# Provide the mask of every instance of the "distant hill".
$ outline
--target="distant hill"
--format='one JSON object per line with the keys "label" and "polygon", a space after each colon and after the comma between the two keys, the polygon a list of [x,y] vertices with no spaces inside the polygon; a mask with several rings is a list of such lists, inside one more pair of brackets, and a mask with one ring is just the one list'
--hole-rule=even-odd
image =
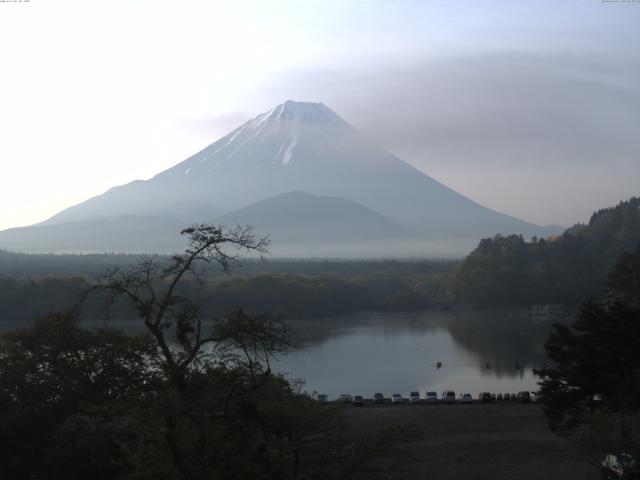
{"label": "distant hill", "polygon": [[594,213],[587,225],[577,225],[567,230],[560,236],[528,242],[520,236],[499,236],[482,240],[475,250],[465,259],[455,274],[453,285],[455,298],[460,301],[476,303],[579,303],[591,297],[596,297],[604,289],[607,277],[617,260],[623,253],[633,251],[640,243],[640,198],[632,198],[613,207],[600,210]]}
{"label": "distant hill", "polygon": [[[392,257],[392,246],[416,252],[429,249],[433,256],[443,255],[451,249],[443,245],[433,245],[416,233],[353,201],[341,198],[311,195],[303,192],[290,192],[263,200],[216,218],[209,218],[210,222],[231,227],[237,224],[254,226],[257,234],[269,234],[272,241],[269,251],[276,257],[334,257],[338,251],[343,258]],[[183,250],[187,245],[178,232],[192,223],[177,218],[146,215],[121,215],[73,222],[46,224],[7,230],[0,233],[3,247],[14,252],[27,251],[37,253],[72,253],[77,252],[92,253],[111,252],[144,253],[155,252],[167,254]]]}
{"label": "distant hill", "polygon": [[[163,230],[161,224],[208,222],[227,212],[234,212],[264,200],[293,191],[356,202],[368,211],[365,222],[372,228],[373,213],[387,220],[388,232],[376,227],[380,241],[396,234],[399,226],[420,234],[426,242],[389,242],[384,252],[386,256],[462,256],[470,251],[480,238],[497,233],[545,236],[562,231],[556,227],[542,227],[487,208],[456,192],[386,151],[323,104],[288,101],[250,120],[196,154],[147,180],[139,180],[117,187],[62,211],[39,225],[0,233],[0,247],[22,251],[92,252],[99,248],[109,251],[139,252],[142,247],[149,253],[176,245],[174,230]],[[289,250],[280,249],[282,256],[308,255],[338,257],[379,253],[376,249],[353,252],[353,242],[343,243],[344,222],[340,211],[335,211],[332,219],[327,215],[324,233],[335,232],[335,238],[324,238],[322,246],[303,243],[309,238],[317,238],[312,232],[287,230],[299,242],[287,241]],[[138,236],[137,227],[126,218],[138,218],[150,228],[147,240]],[[272,225],[287,225],[287,219],[276,220],[277,210],[269,213]],[[366,246],[375,238],[365,235],[359,244]],[[272,228],[262,232],[285,237]],[[305,222],[306,227],[313,228],[313,222]]]}
{"label": "distant hill", "polygon": [[0,233],[0,247],[15,252],[46,253],[95,253],[112,252],[141,253],[172,252],[183,249],[186,245],[179,233],[188,223],[173,217],[145,215],[119,215],[121,216],[101,217],[63,223],[43,224],[6,230]]}
{"label": "distant hill", "polygon": [[343,257],[389,257],[400,245],[404,245],[404,250],[419,251],[427,248],[428,243],[415,232],[353,201],[342,198],[311,195],[300,191],[284,193],[250,205],[218,218],[216,222],[224,225],[245,224],[253,225],[257,232],[270,232],[271,241],[270,250],[275,256],[318,257],[335,255],[338,250]]}

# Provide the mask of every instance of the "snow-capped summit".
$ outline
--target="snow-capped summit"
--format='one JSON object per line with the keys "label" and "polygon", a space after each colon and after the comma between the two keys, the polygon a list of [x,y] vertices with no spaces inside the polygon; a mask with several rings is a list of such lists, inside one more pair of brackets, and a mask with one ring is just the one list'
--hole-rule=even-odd
{"label": "snow-capped summit", "polygon": [[[232,212],[246,206],[287,192],[296,191],[318,196],[317,202],[326,203],[325,197],[336,197],[355,202],[401,226],[431,239],[443,239],[447,245],[457,245],[456,254],[474,246],[481,237],[500,233],[545,236],[549,231],[537,226],[486,208],[459,194],[381,148],[322,103],[296,102],[289,100],[249,120],[225,136],[184,161],[146,181],[137,181],[111,189],[107,192],[61,212],[40,225],[44,226],[73,222],[79,222],[124,215],[146,215],[192,221],[211,221],[222,212]],[[283,200],[266,205],[282,205]],[[291,222],[294,229],[297,221],[292,217]],[[294,197],[284,197],[288,201],[295,201]],[[391,248],[389,255],[398,254]],[[28,235],[28,229],[19,235]]]}
{"label": "snow-capped summit", "polygon": [[302,102],[288,100],[283,103],[259,115],[245,124],[252,128],[256,128],[259,132],[265,126],[278,126],[282,123],[294,123],[329,124],[333,123],[338,124],[346,123],[332,110],[322,103]]}
{"label": "snow-capped summit", "polygon": [[[352,133],[356,131],[332,110],[321,103],[301,102],[287,101],[253,118],[189,159],[165,173],[174,174],[181,171],[189,175],[205,175],[224,166],[241,166],[246,172],[260,170],[266,165],[278,166],[291,164],[295,158],[299,160],[302,156],[295,153],[313,144],[317,145],[319,156],[324,156],[323,147],[319,140],[336,139],[346,132]],[[309,158],[308,147],[304,157]]]}

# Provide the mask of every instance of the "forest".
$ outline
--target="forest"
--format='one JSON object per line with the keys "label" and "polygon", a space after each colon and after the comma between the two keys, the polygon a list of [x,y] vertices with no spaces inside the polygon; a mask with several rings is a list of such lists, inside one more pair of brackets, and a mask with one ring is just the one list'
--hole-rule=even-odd
{"label": "forest", "polygon": [[[353,312],[363,310],[408,310],[426,308],[444,308],[450,301],[449,280],[458,263],[454,261],[340,261],[334,260],[312,261],[275,260],[271,261],[246,260],[226,276],[211,268],[205,270],[206,284],[186,280],[181,288],[185,294],[199,297],[212,315],[223,315],[241,306],[252,312],[272,311],[293,317],[313,317]],[[67,265],[54,256],[37,256],[9,254],[15,262],[9,267],[0,265],[0,317],[5,322],[24,322],[50,311],[71,308],[78,299],[78,294],[94,276],[108,268],[124,266],[127,259],[131,264],[140,258],[135,256],[89,256],[86,263],[79,261],[77,256],[68,256],[72,261]],[[83,318],[90,319],[103,316],[99,302],[89,301],[84,310]],[[45,265],[58,262],[55,275],[40,275],[40,258]],[[127,319],[131,312],[115,308],[113,314]],[[19,260],[24,260],[25,267],[18,265]]]}
{"label": "forest", "polygon": [[622,253],[632,251],[640,242],[640,198],[632,198],[613,207],[600,210],[594,213],[586,225],[578,224],[566,230],[563,235],[546,239],[534,238],[527,242],[522,236],[499,236],[481,241],[476,249],[467,256],[453,276],[451,285],[453,298],[458,302],[477,304],[569,304],[576,305],[586,299],[597,297],[605,287],[607,276]]}
{"label": "forest", "polygon": [[[198,297],[212,315],[224,315],[241,306],[250,312],[277,312],[289,317],[316,317],[370,310],[394,310],[445,309],[463,306],[564,304],[573,307],[586,299],[597,297],[605,287],[607,276],[619,256],[640,244],[640,198],[633,198],[616,206],[596,211],[586,225],[578,224],[566,230],[563,235],[544,239],[533,238],[528,241],[521,236],[498,236],[481,240],[475,250],[462,260],[350,260],[328,259],[306,260],[249,258],[227,275],[211,267],[203,269],[204,283],[186,281],[181,287],[186,295]],[[91,255],[25,255],[0,251],[0,317],[5,324],[27,322],[47,312],[71,308],[78,299],[78,294],[92,278],[109,268],[117,268],[137,262],[140,256],[117,254]],[[82,311],[85,319],[103,318],[102,305],[91,300]],[[111,313],[124,320],[132,314],[122,306],[115,306]]]}

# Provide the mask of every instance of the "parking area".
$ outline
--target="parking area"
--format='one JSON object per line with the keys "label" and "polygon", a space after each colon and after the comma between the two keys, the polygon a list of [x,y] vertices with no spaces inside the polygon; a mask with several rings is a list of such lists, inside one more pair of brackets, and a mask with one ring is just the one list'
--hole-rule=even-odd
{"label": "parking area", "polygon": [[510,479],[537,480],[541,479],[584,480],[599,479],[599,473],[580,458],[565,440],[551,433],[547,428],[541,406],[535,403],[523,404],[516,401],[506,401],[482,404],[475,400],[473,404],[396,404],[389,403],[375,404],[369,399],[361,408],[344,403],[343,412],[353,433],[371,433],[386,427],[402,425],[413,426],[421,432],[421,439],[389,450],[381,461],[381,465],[391,469],[383,474],[372,474],[371,478],[402,479],[445,479],[449,480],[466,479]]}
{"label": "parking area", "polygon": [[[419,402],[412,402],[407,398],[403,398],[402,401],[393,401],[386,397],[383,402],[378,403],[372,399],[366,398],[362,398],[362,406],[372,406],[383,407],[387,406],[392,407],[396,407],[401,405],[412,406],[446,406],[454,404],[457,405],[479,405],[483,403],[482,401],[476,398],[465,400],[459,398],[449,401],[438,400],[437,402],[428,402],[424,400],[420,400]],[[518,400],[496,401],[496,400],[489,402],[495,405],[510,405],[522,403],[519,399]],[[336,399],[327,403],[338,404],[353,405],[353,400],[344,401],[339,399]]]}
{"label": "parking area", "polygon": [[405,397],[399,394],[394,394],[390,397],[385,397],[380,393],[376,393],[370,398],[359,395],[342,394],[336,399],[329,402],[326,395],[317,395],[316,398],[322,403],[338,403],[351,404],[355,406],[360,406],[376,404],[377,405],[396,405],[400,404],[423,405],[477,404],[492,403],[501,404],[522,403],[535,403],[541,400],[539,396],[533,392],[518,392],[506,397],[501,394],[497,395],[486,392],[480,394],[475,397],[467,393],[456,396],[455,392],[449,391],[450,395],[444,394],[440,396],[422,396],[417,392],[413,395]]}

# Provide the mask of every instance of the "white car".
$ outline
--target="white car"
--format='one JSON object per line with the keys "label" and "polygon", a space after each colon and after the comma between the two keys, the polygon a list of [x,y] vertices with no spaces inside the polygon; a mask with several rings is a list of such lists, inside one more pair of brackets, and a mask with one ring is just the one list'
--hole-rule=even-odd
{"label": "white car", "polygon": [[473,403],[473,399],[471,394],[467,393],[463,393],[461,397],[461,403],[467,404],[472,403]]}
{"label": "white car", "polygon": [[411,404],[415,404],[420,403],[420,395],[419,391],[411,391],[409,395],[409,403]]}
{"label": "white car", "polygon": [[438,396],[436,392],[427,392],[426,395],[426,402],[429,403],[437,403],[438,401]]}
{"label": "white car", "polygon": [[402,395],[398,393],[394,393],[391,398],[391,402],[394,403],[403,403],[403,399]]}

